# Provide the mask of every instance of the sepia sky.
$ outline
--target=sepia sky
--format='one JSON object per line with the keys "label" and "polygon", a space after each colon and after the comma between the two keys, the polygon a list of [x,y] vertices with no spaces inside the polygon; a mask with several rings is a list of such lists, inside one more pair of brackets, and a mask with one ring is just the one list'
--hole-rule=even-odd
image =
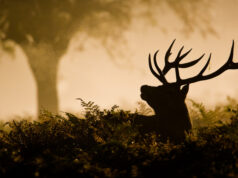
{"label": "sepia sky", "polygon": [[[71,44],[67,52],[62,58],[59,69],[58,78],[58,91],[60,106],[60,111],[67,111],[77,113],[82,109],[80,103],[76,98],[81,98],[87,101],[93,101],[103,108],[108,108],[116,104],[125,109],[133,109],[137,107],[136,102],[141,101],[140,96],[140,86],[144,84],[156,86],[160,84],[149,71],[148,64],[148,54],[160,49],[158,55],[158,59],[163,62],[164,55],[168,47],[175,38],[177,39],[173,49],[171,59],[175,58],[179,49],[183,44],[186,50],[193,48],[193,51],[186,57],[188,61],[199,57],[202,53],[207,53],[201,62],[191,69],[179,72],[183,78],[196,75],[206,61],[210,52],[212,52],[212,59],[207,74],[219,68],[228,58],[233,38],[235,41],[235,53],[234,58],[238,63],[238,0],[218,0],[213,5],[211,11],[212,16],[211,23],[217,34],[207,34],[205,38],[197,29],[189,34],[181,33],[183,26],[176,16],[171,13],[166,14],[162,12],[160,17],[158,17],[158,23],[163,24],[166,30],[162,31],[157,25],[153,26],[146,24],[136,18],[132,24],[130,29],[126,32],[126,43],[118,45],[119,53],[113,57],[108,55],[103,47],[98,43],[92,39],[85,41],[80,37],[73,39]],[[4,53],[0,53],[0,119],[4,119],[19,115],[36,115],[37,110],[36,105],[36,88],[35,83],[25,55],[19,46],[17,48],[15,54],[11,55]],[[237,100],[238,96],[238,70],[228,71],[213,79],[189,85],[190,87],[188,97],[202,103],[207,106],[213,106],[219,103],[226,102],[227,95]],[[172,72],[167,76],[171,82],[175,79]],[[85,43],[83,49],[78,43]]]}

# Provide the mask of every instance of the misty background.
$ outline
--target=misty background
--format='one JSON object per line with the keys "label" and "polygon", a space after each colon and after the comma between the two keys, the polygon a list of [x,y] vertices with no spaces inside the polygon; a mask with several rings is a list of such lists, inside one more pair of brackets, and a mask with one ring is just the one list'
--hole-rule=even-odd
{"label": "misty background", "polygon": [[[205,63],[210,52],[212,53],[212,59],[207,74],[222,66],[228,58],[233,38],[235,42],[234,58],[237,63],[238,51],[238,25],[237,21],[238,13],[238,0],[217,0],[209,1],[209,7],[206,0],[202,1],[197,12],[198,20],[196,18],[190,18],[179,13],[181,9],[176,9],[177,6],[172,6],[164,0],[166,2],[158,5],[159,7],[149,9],[143,13],[137,13],[141,7],[134,7],[133,12],[127,26],[122,25],[116,33],[116,38],[112,38],[106,45],[94,36],[86,34],[81,31],[75,33],[68,43],[65,52],[61,55],[58,66],[57,81],[57,92],[59,107],[59,111],[66,111],[75,113],[80,112],[81,108],[80,101],[75,98],[81,98],[87,101],[93,101],[103,108],[108,108],[116,104],[120,106],[120,108],[132,110],[136,108],[136,104],[140,100],[140,86],[146,84],[155,86],[160,84],[149,71],[148,64],[148,54],[153,53],[159,48],[158,60],[160,59],[159,64],[163,65],[164,54],[175,37],[176,41],[173,49],[171,59],[175,58],[179,49],[183,44],[186,50],[193,48],[193,51],[187,56],[187,60],[192,60],[206,53],[203,60],[193,68],[180,72],[183,78],[195,75]],[[26,55],[26,48],[24,48],[13,40],[8,40],[1,46],[0,56],[0,119],[6,119],[18,115],[22,116],[29,115],[36,116],[38,111],[37,84],[28,61],[29,55]],[[228,96],[235,99],[238,98],[238,71],[227,71],[221,75],[213,79],[189,85],[191,86],[187,97],[202,103],[207,106],[212,106],[226,101]],[[194,9],[189,9],[185,15],[196,14]],[[172,71],[168,77],[170,82],[174,80]],[[87,28],[95,28],[95,36],[97,33],[97,26],[90,26]],[[31,45],[36,48],[30,50],[39,50],[41,46],[37,46]],[[110,24],[107,29],[113,26],[120,25],[120,23],[116,24]],[[28,42],[35,43],[28,35]],[[193,1],[184,0],[186,5]],[[100,32],[98,35],[112,35]],[[89,22],[97,19],[92,16]],[[175,0],[167,2],[175,3],[178,1]],[[144,18],[151,15],[146,21]],[[43,65],[48,65],[47,60]],[[43,48],[51,49],[43,45]],[[2,1],[0,1],[0,9]]]}

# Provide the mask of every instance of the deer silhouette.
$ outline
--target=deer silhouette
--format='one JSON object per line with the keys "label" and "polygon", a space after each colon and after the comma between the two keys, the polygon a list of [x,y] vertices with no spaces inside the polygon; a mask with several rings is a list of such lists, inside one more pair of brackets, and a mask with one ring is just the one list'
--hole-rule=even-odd
{"label": "deer silhouette", "polygon": [[[163,84],[157,87],[145,85],[141,86],[141,98],[147,102],[150,107],[154,109],[155,115],[146,117],[148,116],[141,117],[136,119],[135,124],[141,125],[140,130],[142,133],[154,131],[159,134],[163,140],[169,139],[172,141],[179,142],[183,140],[188,132],[192,129],[192,125],[190,119],[187,107],[185,101],[187,94],[189,90],[189,84],[213,78],[219,75],[225,71],[229,69],[238,69],[238,63],[233,63],[234,40],[233,40],[231,49],[229,57],[226,63],[217,70],[207,75],[203,75],[208,66],[210,62],[211,58],[211,52],[205,65],[202,69],[197,75],[190,78],[184,79],[180,78],[179,69],[182,68],[187,68],[192,66],[198,63],[202,59],[205,54],[201,55],[198,59],[185,63],[180,62],[190,53],[192,49],[182,54],[183,47],[179,51],[174,61],[170,63],[169,58],[171,54],[171,50],[175,40],[174,40],[166,52],[164,60],[165,64],[161,70],[157,63],[157,59],[156,59],[158,51],[156,51],[153,57],[154,66],[157,72],[153,69],[151,60],[151,56],[149,53],[149,66],[150,70],[155,77]],[[165,77],[166,74],[174,67],[177,81],[169,83]]]}

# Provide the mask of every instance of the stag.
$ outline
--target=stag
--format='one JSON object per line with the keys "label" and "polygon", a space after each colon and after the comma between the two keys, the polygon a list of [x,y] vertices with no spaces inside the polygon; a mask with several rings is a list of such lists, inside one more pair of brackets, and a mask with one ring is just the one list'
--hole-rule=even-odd
{"label": "stag", "polygon": [[[210,62],[211,58],[211,52],[205,65],[197,75],[190,78],[184,79],[180,78],[179,69],[182,68],[187,68],[192,66],[196,64],[203,58],[205,54],[203,54],[198,58],[190,62],[182,63],[180,62],[191,52],[192,48],[186,52],[182,54],[184,46],[180,49],[174,61],[170,63],[169,58],[171,54],[171,50],[174,44],[175,40],[174,40],[166,52],[164,60],[165,64],[161,70],[157,63],[157,55],[159,51],[156,51],[153,57],[154,67],[153,69],[152,65],[152,61],[150,53],[148,58],[149,62],[149,67],[152,74],[163,84],[156,87],[152,86],[144,85],[141,88],[141,98],[146,101],[151,108],[153,108],[155,115],[150,117],[142,117],[135,122],[141,124],[140,130],[147,132],[155,131],[155,132],[160,134],[161,138],[165,140],[169,139],[173,141],[180,141],[185,139],[186,133],[190,132],[192,126],[189,115],[187,107],[185,101],[187,94],[189,90],[189,84],[205,80],[211,79],[219,75],[225,71],[229,69],[238,69],[238,63],[233,62],[234,40],[233,40],[231,49],[229,57],[225,64],[216,71],[206,75],[204,73],[208,66]],[[175,69],[176,81],[172,82],[169,83],[165,76],[171,69]],[[157,70],[156,72],[154,68]]]}

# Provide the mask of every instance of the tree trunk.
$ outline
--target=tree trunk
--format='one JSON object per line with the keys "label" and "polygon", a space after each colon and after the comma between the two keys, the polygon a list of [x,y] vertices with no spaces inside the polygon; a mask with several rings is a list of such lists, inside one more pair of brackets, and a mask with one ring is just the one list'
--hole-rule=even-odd
{"label": "tree trunk", "polygon": [[[38,69],[41,74],[40,76],[36,74],[36,71],[34,74],[36,81],[37,86],[38,112],[39,114],[39,110],[44,109],[45,109],[51,112],[56,113],[58,112],[58,104],[57,85],[57,72],[58,64],[56,63],[54,64],[49,65],[45,68],[44,66],[39,67]],[[45,70],[48,68],[50,70]]]}
{"label": "tree trunk", "polygon": [[38,109],[38,116],[40,112],[40,110],[44,109],[51,112],[56,113],[58,112],[58,105],[57,84],[57,76],[59,59],[62,54],[63,53],[57,52],[55,51],[53,45],[51,45],[43,43],[44,44],[34,45],[27,45],[23,46],[23,48],[28,58],[28,61],[32,70],[33,75],[35,79],[37,87],[37,97],[38,101],[37,105]]}

